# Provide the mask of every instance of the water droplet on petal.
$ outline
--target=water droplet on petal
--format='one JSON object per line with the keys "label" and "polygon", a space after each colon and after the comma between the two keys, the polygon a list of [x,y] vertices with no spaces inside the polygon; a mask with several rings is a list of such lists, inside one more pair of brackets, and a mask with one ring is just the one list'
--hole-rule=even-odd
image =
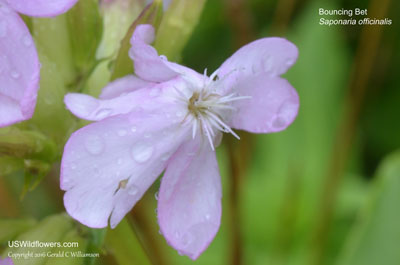
{"label": "water droplet on petal", "polygon": [[189,245],[191,243],[192,237],[189,233],[187,233],[183,235],[181,239],[182,244],[185,246]]}
{"label": "water droplet on petal", "polygon": [[137,129],[134,125],[131,129],[131,130],[133,133],[137,131]]}
{"label": "water droplet on petal", "polygon": [[122,158],[120,158],[117,160],[117,164],[120,165],[124,162],[123,161]]}
{"label": "water droplet on petal", "polygon": [[272,126],[278,129],[284,127],[286,124],[286,120],[283,118],[279,116],[277,116],[274,120],[272,124]]}
{"label": "water droplet on petal", "polygon": [[180,235],[178,231],[175,231],[174,234],[175,237],[178,238],[180,237]]}
{"label": "water droplet on petal", "polygon": [[127,131],[123,129],[122,129],[118,131],[118,135],[121,136],[121,137],[126,135],[127,133]]}
{"label": "water droplet on petal", "polygon": [[151,138],[151,134],[149,133],[145,133],[144,136],[146,138]]}
{"label": "water droplet on petal", "polygon": [[159,197],[158,196],[158,192],[156,192],[155,194],[155,198],[157,201]]}
{"label": "water droplet on petal", "polygon": [[134,196],[138,194],[139,190],[137,186],[133,185],[131,185],[128,190],[128,194]]}
{"label": "water droplet on petal", "polygon": [[85,142],[85,147],[88,152],[93,155],[97,155],[101,153],[103,151],[104,147],[103,141],[102,141],[101,137],[97,136],[91,136],[93,137],[88,137]]}
{"label": "water droplet on petal", "polygon": [[165,155],[161,157],[162,162],[163,161],[167,161],[169,159],[170,155],[169,154],[165,154]]}
{"label": "water droplet on petal", "polygon": [[96,165],[94,168],[94,171],[96,175],[100,175],[101,171]]}
{"label": "water droplet on petal", "polygon": [[152,146],[145,143],[143,143],[139,142],[134,145],[131,153],[134,160],[139,163],[143,163],[149,160],[151,157],[153,153],[154,149]]}
{"label": "water droplet on petal", "polygon": [[5,37],[7,33],[7,25],[5,21],[0,21],[0,38]]}
{"label": "water droplet on petal", "polygon": [[74,170],[76,169],[76,166],[73,162],[71,165],[71,169]]}
{"label": "water droplet on petal", "polygon": [[211,216],[210,214],[206,214],[205,217],[206,220],[210,220]]}
{"label": "water droplet on petal", "polygon": [[159,95],[161,91],[160,90],[159,88],[152,88],[150,91],[149,95],[152,97],[155,97]]}
{"label": "water droplet on petal", "polygon": [[20,75],[18,72],[14,71],[12,71],[11,74],[12,78],[17,79],[21,76]]}
{"label": "water droplet on petal", "polygon": [[177,111],[176,114],[177,117],[181,117],[185,114],[181,111]]}
{"label": "water droplet on petal", "polygon": [[110,116],[110,115],[112,111],[111,109],[101,109],[97,111],[95,115],[97,119],[103,119],[109,116]]}
{"label": "water droplet on petal", "polygon": [[0,11],[4,13],[4,14],[8,14],[11,13],[10,7],[9,9],[6,5],[4,5],[0,4]]}
{"label": "water droplet on petal", "polygon": [[25,35],[22,39],[22,44],[23,42],[24,46],[29,47],[32,45],[32,40],[30,36],[29,35]]}

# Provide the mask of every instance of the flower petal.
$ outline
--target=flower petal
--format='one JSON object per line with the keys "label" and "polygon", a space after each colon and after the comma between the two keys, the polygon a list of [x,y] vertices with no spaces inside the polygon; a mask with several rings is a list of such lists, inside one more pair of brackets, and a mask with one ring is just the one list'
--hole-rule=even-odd
{"label": "flower petal", "polygon": [[177,76],[177,73],[169,68],[164,62],[165,59],[161,58],[158,54],[154,47],[148,45],[153,42],[155,37],[155,33],[154,28],[150,25],[144,24],[146,25],[138,25],[130,41],[132,46],[130,50],[130,56],[134,62],[134,67],[136,75],[145,80],[153,82],[161,82],[169,80]]}
{"label": "flower petal", "polygon": [[39,17],[49,17],[58,15],[63,13],[69,10],[78,0],[28,0],[30,1],[24,0],[7,0],[8,4],[15,10],[20,13],[30,16]]}
{"label": "flower petal", "polygon": [[283,38],[271,37],[273,38],[265,38],[254,41],[244,46],[237,51],[221,65],[218,71],[219,78],[224,80],[224,91],[221,93],[226,93],[234,84],[244,78],[263,73],[272,77],[278,76],[286,72],[296,61],[298,54],[298,50],[295,45]]}
{"label": "flower petal", "polygon": [[28,29],[22,19],[12,10],[7,6],[0,3],[0,91],[0,127],[6,126],[32,117],[36,103],[37,91],[39,87],[39,80],[40,66],[35,46]]}
{"label": "flower petal", "polygon": [[14,265],[14,264],[11,258],[8,258],[10,257],[4,259],[4,260],[0,258],[0,265]]}
{"label": "flower petal", "polygon": [[288,81],[279,77],[269,77],[263,74],[257,76],[251,77],[242,80],[236,84],[233,90],[238,92],[241,96],[251,96],[251,99],[236,101],[234,105],[237,109],[237,113],[233,115],[231,126],[237,129],[241,129],[256,133],[264,133],[277,132],[286,129],[294,120],[297,115],[299,106],[299,98],[296,90],[292,87]]}
{"label": "flower petal", "polygon": [[170,160],[165,173],[162,179],[159,195],[158,210],[158,217],[160,228],[168,243],[181,253],[195,260],[206,249],[215,236],[220,226],[221,210],[221,187],[219,171],[215,153],[204,139],[199,137],[194,140],[190,140],[179,148],[177,152]]}
{"label": "flower petal", "polygon": [[[124,89],[134,91],[129,93],[123,93],[118,97],[107,99],[97,99],[89,95],[76,93],[70,93],[65,96],[64,101],[68,109],[75,115],[80,118],[93,121],[101,120],[111,116],[128,113],[134,110],[151,111],[158,108],[167,102],[173,101],[173,98],[167,96],[177,87],[183,87],[187,82],[181,78],[175,78],[169,81],[157,84],[144,82],[146,83],[137,82],[137,79],[132,77],[131,78],[127,77],[118,80],[106,87],[112,87],[120,91]],[[140,86],[143,84],[149,84],[149,87],[138,88],[135,86]],[[130,83],[132,80],[135,82]]]}
{"label": "flower petal", "polygon": [[128,93],[144,87],[150,87],[155,84],[154,83],[148,82],[141,79],[133,75],[129,75],[122,78],[117,79],[110,83],[105,87],[103,88],[99,98],[104,99],[109,99],[117,97],[124,93]]}
{"label": "flower petal", "polygon": [[111,227],[115,227],[123,217],[137,202],[166,166],[167,161],[188,134],[187,130],[182,130],[178,123],[166,118],[164,114],[166,109],[170,110],[174,106],[164,106],[160,111],[146,112],[136,112],[128,114],[115,116],[89,125],[75,132],[70,138],[65,147],[61,167],[61,189],[65,190],[64,203],[67,211],[71,216],[87,226],[97,228],[105,227],[110,216]]}

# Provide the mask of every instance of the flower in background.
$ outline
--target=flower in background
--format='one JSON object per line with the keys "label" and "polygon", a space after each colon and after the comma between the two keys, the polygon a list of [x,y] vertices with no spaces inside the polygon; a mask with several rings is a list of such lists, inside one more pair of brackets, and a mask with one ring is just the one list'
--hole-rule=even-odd
{"label": "flower in background", "polygon": [[238,129],[256,133],[271,133],[283,130],[291,124],[297,115],[299,104],[298,95],[289,82],[279,77],[296,62],[298,52],[296,46],[282,38],[266,38],[257,40],[241,48],[210,76],[200,74],[183,66],[170,62],[163,56],[159,56],[151,44],[154,40],[154,28],[149,25],[139,25],[132,36],[130,55],[134,62],[135,74],[116,80],[105,87],[98,99],[82,94],[68,94],[65,98],[66,107],[78,117],[95,122],[75,132],[65,146],[61,168],[61,188],[65,190],[64,203],[68,213],[83,224],[95,228],[110,226],[114,228],[144,194],[161,173],[165,170],[158,197],[158,218],[161,231],[170,245],[183,254],[195,259],[207,248],[219,229],[221,214],[221,186],[218,166],[214,149],[219,143],[223,132],[239,137],[232,129]]}
{"label": "flower in background", "polygon": [[11,258],[7,258],[3,259],[0,258],[0,265],[14,265],[14,264]]}
{"label": "flower in background", "polygon": [[31,118],[35,109],[37,93],[39,86],[40,65],[36,49],[31,35],[27,27],[22,19],[17,13],[21,13],[29,16],[40,17],[54,16],[67,11],[78,0],[0,0],[0,127],[2,127]]}

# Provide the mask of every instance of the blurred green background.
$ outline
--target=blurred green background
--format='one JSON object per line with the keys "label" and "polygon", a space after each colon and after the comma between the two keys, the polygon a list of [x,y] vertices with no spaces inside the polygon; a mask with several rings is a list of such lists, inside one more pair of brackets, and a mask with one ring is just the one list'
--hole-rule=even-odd
{"label": "blurred green background", "polygon": [[[283,36],[299,46],[298,62],[284,75],[299,93],[301,102],[298,118],[286,131],[267,135],[250,135],[240,131],[241,142],[226,136],[217,151],[223,184],[223,211],[221,228],[211,246],[195,261],[178,255],[158,232],[155,195],[160,182],[155,183],[126,219],[114,230],[92,230],[75,223],[64,215],[53,215],[64,211],[58,177],[59,161],[63,144],[72,131],[83,125],[63,108],[62,99],[66,91],[83,91],[95,95],[111,76],[113,59],[89,64],[95,57],[110,56],[115,59],[112,46],[118,43],[112,33],[122,22],[103,9],[84,14],[87,31],[94,35],[88,41],[83,36],[75,45],[71,38],[77,29],[71,23],[79,23],[73,10],[57,19],[33,19],[25,18],[34,34],[42,62],[42,81],[37,110],[33,121],[0,130],[0,241],[4,256],[7,252],[7,240],[16,239],[80,241],[82,250],[100,252],[102,257],[95,259],[38,259],[34,262],[19,260],[15,264],[132,264],[177,265],[182,264],[287,265],[400,265],[400,82],[398,78],[400,66],[400,2],[392,0],[313,1],[309,0],[210,0],[204,1],[179,0],[174,2],[161,21],[156,47],[171,60],[175,60],[202,73],[206,67],[210,74],[239,47],[260,37]],[[55,158],[50,159],[12,152],[2,146],[2,139],[10,130],[35,131],[50,139]],[[392,18],[391,26],[320,26],[318,9],[368,9],[368,18]],[[125,23],[125,31],[144,6],[143,1],[132,1]],[[186,12],[187,31],[171,30],[165,21],[175,17],[182,18]],[[82,0],[77,8],[84,10],[97,10],[97,1]],[[169,34],[178,40],[171,49],[165,35]],[[156,23],[150,15],[140,20]],[[93,53],[75,51],[81,47]],[[102,38],[102,49],[97,48]]]}

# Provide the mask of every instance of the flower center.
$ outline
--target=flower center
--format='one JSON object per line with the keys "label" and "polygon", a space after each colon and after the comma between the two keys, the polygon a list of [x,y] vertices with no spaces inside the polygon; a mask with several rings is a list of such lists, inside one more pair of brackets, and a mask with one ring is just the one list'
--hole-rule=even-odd
{"label": "flower center", "polygon": [[195,88],[189,97],[186,96],[181,92],[177,90],[180,100],[184,102],[187,106],[188,111],[185,117],[184,121],[189,121],[192,125],[192,137],[195,138],[197,131],[199,131],[205,135],[208,139],[211,147],[214,151],[214,145],[213,140],[217,135],[218,131],[232,134],[235,138],[240,139],[240,137],[227,125],[225,121],[230,115],[235,108],[232,104],[232,102],[244,99],[248,99],[252,97],[244,96],[238,96],[234,93],[224,96],[217,94],[215,89],[218,85],[219,80],[214,81],[215,72],[209,79],[205,74],[205,80],[209,80],[200,88]]}

